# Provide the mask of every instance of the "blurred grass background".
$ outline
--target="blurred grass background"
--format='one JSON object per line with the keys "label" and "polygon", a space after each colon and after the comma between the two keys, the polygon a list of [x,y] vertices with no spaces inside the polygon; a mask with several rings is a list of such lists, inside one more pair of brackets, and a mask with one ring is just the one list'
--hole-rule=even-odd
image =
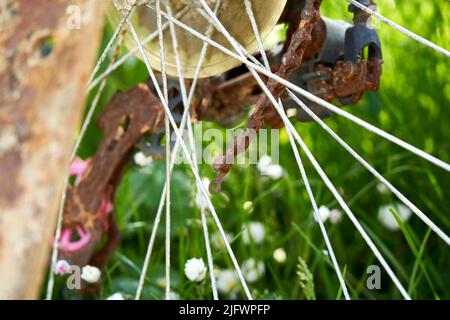
{"label": "blurred grass background", "polygon": [[[318,225],[313,219],[311,205],[300,176],[287,136],[284,130],[281,135],[280,162],[286,173],[279,181],[260,176],[255,166],[235,166],[223,184],[224,194],[212,198],[225,229],[233,235],[232,246],[240,263],[250,257],[265,264],[265,274],[249,286],[257,299],[303,299],[309,297],[302,287],[298,274],[300,256],[313,276],[314,294],[318,299],[342,298],[337,279],[328,256],[324,252],[325,246]],[[449,125],[450,83],[448,58],[410,39],[384,24],[378,23],[384,57],[382,84],[379,92],[366,94],[364,100],[346,110],[384,130],[450,163],[450,134]],[[377,180],[360,165],[315,123],[297,123],[296,127],[333,182],[388,261],[411,296],[417,299],[450,299],[450,252],[448,246],[414,216],[397,231],[386,230],[377,217],[378,208],[396,201],[395,196],[377,190]],[[104,298],[116,292],[134,296],[165,177],[164,163],[153,162],[148,168],[142,169],[131,163],[116,195],[115,206],[123,239],[106,272],[106,279],[98,298]],[[450,187],[450,174],[338,116],[334,116],[325,122],[446,232],[450,230],[450,200],[447,194]],[[172,288],[181,299],[211,299],[209,274],[201,284],[192,283],[184,275],[184,263],[192,257],[206,257],[199,210],[195,205],[194,178],[187,168],[178,168],[174,173],[172,185]],[[345,274],[352,299],[400,299],[401,295],[383,270],[380,290],[366,289],[367,267],[378,262],[346,216],[338,224],[326,224],[338,261]],[[450,41],[450,1],[392,0],[378,0],[380,13],[447,49]],[[159,230],[143,296],[147,299],[164,299],[164,218]],[[117,90],[125,90],[146,79],[147,71],[141,62],[133,58],[111,76],[100,103],[103,107]],[[317,202],[332,209],[339,206],[303,156]],[[252,220],[264,223],[265,235],[262,243],[244,244],[241,229]],[[322,14],[329,17],[351,21],[346,1],[324,0]],[[78,155],[84,158],[92,156],[103,134],[92,123]],[[213,251],[215,264],[218,269],[233,269],[225,250],[216,247]],[[272,258],[277,247],[287,252],[284,264]],[[201,165],[201,175],[212,179],[214,175],[209,165]],[[236,295],[221,294],[222,298],[245,298],[240,289]],[[112,27],[106,26],[103,47],[111,35]],[[217,229],[209,219],[210,233],[214,235]]]}

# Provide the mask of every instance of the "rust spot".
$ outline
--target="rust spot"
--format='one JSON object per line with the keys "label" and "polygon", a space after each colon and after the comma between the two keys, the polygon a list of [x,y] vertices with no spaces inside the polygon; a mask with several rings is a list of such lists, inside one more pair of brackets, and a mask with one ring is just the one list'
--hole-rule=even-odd
{"label": "rust spot", "polygon": [[0,158],[0,204],[7,206],[13,206],[20,195],[22,190],[18,182],[18,178],[22,161],[21,157],[19,152],[11,152]]}
{"label": "rust spot", "polygon": [[[49,29],[54,29],[57,25],[61,16],[64,16],[65,11],[66,1],[60,0],[55,0],[51,1],[45,0],[22,0],[20,1],[15,1],[19,3],[17,5],[18,17],[26,17],[26,19],[22,19],[18,21],[13,33],[6,41],[5,44],[6,48],[15,48],[25,39],[31,36],[36,30]],[[39,10],[35,9],[39,6]]]}

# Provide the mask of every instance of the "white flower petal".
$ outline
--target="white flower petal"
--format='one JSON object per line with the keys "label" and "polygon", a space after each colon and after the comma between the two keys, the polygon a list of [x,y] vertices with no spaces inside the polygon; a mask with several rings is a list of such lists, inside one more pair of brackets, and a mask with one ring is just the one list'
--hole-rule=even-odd
{"label": "white flower petal", "polygon": [[126,300],[122,294],[118,292],[116,293],[115,293],[108,297],[106,300]]}
{"label": "white flower petal", "polygon": [[380,207],[378,213],[378,218],[382,225],[391,231],[395,231],[401,229],[391,210],[393,210],[402,222],[407,222],[409,219],[412,213],[410,209],[404,205],[399,203],[390,204]]}
{"label": "white flower petal", "polygon": [[265,155],[260,158],[258,162],[257,167],[258,170],[261,175],[268,176],[273,179],[280,179],[284,174],[284,170],[280,165],[272,163],[272,158],[267,155]]}
{"label": "white flower petal", "polygon": [[271,178],[275,180],[277,180],[283,177],[284,173],[284,169],[279,165],[271,165],[262,170],[261,169],[261,174],[264,175],[268,176]]}
{"label": "white flower petal", "polygon": [[[195,195],[195,204],[197,208],[201,208],[202,206],[202,200],[204,200],[202,192],[196,189],[197,191]],[[202,183],[205,189],[207,190],[208,196],[210,196],[209,189],[210,181],[207,177],[203,177],[205,178],[202,178]]]}
{"label": "white flower petal", "polygon": [[252,239],[255,244],[258,244],[263,242],[265,237],[265,229],[264,225],[260,222],[250,222],[248,225],[244,226],[242,233],[242,238],[245,244],[250,244]]}
{"label": "white flower petal", "polygon": [[168,300],[180,300],[180,298],[179,294],[173,291],[170,291],[169,294]]}
{"label": "white flower petal", "polygon": [[255,259],[251,258],[243,262],[242,268],[242,272],[246,280],[250,283],[257,281],[260,277],[264,275],[265,271],[265,266],[263,262],[262,261],[256,262]]}
{"label": "white flower petal", "polygon": [[384,184],[380,183],[378,184],[377,184],[376,188],[379,193],[383,195],[388,194],[390,191],[389,190]]}
{"label": "white flower petal", "polygon": [[272,161],[271,157],[267,156],[269,155],[263,155],[259,160],[257,166],[258,170],[261,171],[265,170],[267,167],[271,165]]}
{"label": "white flower petal", "polygon": [[238,281],[239,281],[238,277],[234,271],[228,269],[226,270],[221,270],[217,272],[216,273],[217,277],[216,281],[217,289],[222,293],[231,295],[235,295],[238,291],[239,290],[238,285]]}
{"label": "white flower petal", "polygon": [[[319,215],[322,221],[322,222],[326,222],[330,217],[330,210],[329,208],[325,206],[321,206],[318,210]],[[312,212],[313,216],[315,221],[318,222],[317,218],[314,212]]]}

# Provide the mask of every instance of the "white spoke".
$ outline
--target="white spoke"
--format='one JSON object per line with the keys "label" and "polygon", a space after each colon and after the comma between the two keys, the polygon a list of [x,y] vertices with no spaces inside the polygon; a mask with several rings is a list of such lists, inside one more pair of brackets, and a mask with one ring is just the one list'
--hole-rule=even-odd
{"label": "white spoke", "polygon": [[343,291],[344,296],[346,300],[350,300],[350,296],[344,280],[338,263],[330,240],[325,227],[321,218],[315,198],[311,188],[309,182],[306,171],[303,164],[296,144],[292,133],[290,129],[287,129],[286,131],[289,137],[290,143],[301,174],[303,180],[312,205],[315,217],[318,223],[331,259],[341,287]]}
{"label": "white spoke", "polygon": [[[137,291],[135,296],[135,300],[139,300],[142,294],[143,289],[148,268],[153,250],[154,244],[156,237],[157,232],[161,218],[166,198],[167,186],[166,187],[167,181],[164,184],[163,189],[154,222],[144,262],[140,277],[138,286]],[[172,174],[174,167],[176,156],[179,150],[179,141],[177,140],[171,154],[170,161],[170,174]],[[184,130],[186,124],[187,118],[187,113],[186,110],[183,114],[182,120],[180,126],[180,130]]]}
{"label": "white spoke", "polygon": [[264,49],[264,46],[262,41],[257,23],[254,14],[252,7],[252,4],[250,0],[244,0],[244,1],[246,8],[246,12],[248,16],[251,23],[252,28],[255,35],[260,53],[262,56],[265,68],[269,71],[271,71],[270,64]]}
{"label": "white spoke", "polygon": [[62,194],[60,198],[60,203],[58,209],[57,224],[53,244],[51,260],[49,274],[49,278],[47,284],[46,296],[46,300],[51,300],[53,295],[54,283],[54,271],[57,263],[58,253],[58,248],[61,235],[63,218],[64,205],[66,197],[66,187],[69,181],[69,171],[68,169],[65,175],[65,179],[63,185],[63,190]]}
{"label": "white spoke", "polygon": [[374,11],[360,3],[354,0],[346,0],[355,6],[366,12],[371,15],[372,15],[381,21],[394,28],[404,34],[420,43],[433,49],[436,51],[441,53],[450,58],[450,52],[434,43],[420,36],[405,28],[390,20],[378,13],[378,12]]}
{"label": "white spoke", "polygon": [[153,70],[152,69],[147,56],[140,40],[130,20],[128,18],[127,23],[134,39],[138,47],[159,97],[165,110],[166,114],[169,118],[172,128],[175,133],[176,137],[180,142],[181,147],[200,188],[201,192],[206,200],[207,204],[216,223],[223,240],[224,240],[225,244],[231,259],[237,272],[242,285],[248,299],[253,299],[246,283],[239,265],[235,257],[231,247],[227,239],[215,209],[210,200],[206,189],[203,185],[199,174],[194,165],[186,145],[183,140],[180,132],[170,112],[170,110],[164,98]]}
{"label": "white spoke", "polygon": [[[286,132],[288,133],[289,140],[303,180],[312,205],[314,214],[318,223],[323,237],[339,282],[346,300],[350,300],[350,296],[344,280],[331,243],[325,227],[319,213],[317,204],[311,188],[310,186],[308,177],[300,156],[298,149],[292,134],[291,130],[287,128]],[[271,70],[270,64],[266,54],[256,21],[255,19],[250,0],[245,0],[246,10],[250,20],[259,48],[260,53],[263,59],[266,70]],[[279,101],[280,108],[284,110],[281,99]]]}
{"label": "white spoke", "polygon": [[[162,15],[169,20],[173,22],[193,35],[230,56],[240,61],[248,67],[276,81],[295,92],[300,94],[309,100],[316,103],[325,108],[335,113],[344,117],[368,130],[405,149],[443,169],[450,172],[450,164],[449,164],[402,140],[364,121],[320,98],[314,95],[294,84],[269,71],[257,64],[251,62],[239,55],[233,52],[216,42],[206,37],[202,34],[173,17],[168,15],[162,11]],[[154,10],[156,9],[152,6],[146,5]]]}
{"label": "white spoke", "polygon": [[[123,17],[118,25],[115,30],[114,33],[108,43],[96,64],[92,72],[90,78],[89,76],[88,84],[90,84],[94,78],[100,68],[102,63],[103,63],[112,47],[116,38],[117,38],[119,34],[122,30],[127,18],[131,15],[134,10],[133,6]],[[120,44],[121,40],[120,40],[116,43],[115,48]]]}
{"label": "white spoke", "polygon": [[[170,278],[171,256],[171,244],[170,240],[171,234],[171,216],[170,212],[171,206],[170,195],[171,177],[170,162],[171,164],[170,135],[170,124],[167,114],[165,120],[165,134],[166,144],[165,148],[166,152],[166,176],[165,191],[166,224],[165,235],[165,299],[170,301],[171,282]],[[165,58],[164,43],[162,25],[162,17],[160,11],[160,0],[156,0],[156,6],[158,10],[157,15],[157,23],[160,54],[161,66],[162,82],[164,99],[167,104],[169,100],[168,95],[168,88]]]}
{"label": "white spoke", "polygon": [[[316,161],[313,155],[311,154],[298,133],[287,117],[284,110],[277,102],[270,91],[256,72],[251,66],[249,69],[267,96],[270,100],[282,119],[288,130],[291,130],[294,136],[310,160],[325,183],[338,201],[368,245],[385,269],[405,299],[410,299],[408,294],[384,258],[365,231],[362,227],[336,189],[320,166]],[[208,6],[204,0],[199,0],[205,10],[216,23],[223,35],[227,38],[230,43],[243,59],[244,55],[240,50],[239,45],[236,45],[236,40],[232,38]]]}
{"label": "white spoke", "polygon": [[[190,93],[188,98],[182,67],[181,64],[181,60],[178,48],[178,41],[174,23],[170,21],[169,29],[170,29],[175,56],[181,94],[185,110],[188,110],[188,117],[187,122],[189,143],[192,151],[192,157],[195,168],[198,172],[196,152],[192,126],[190,115],[190,108],[191,100],[195,92],[195,88],[199,78],[200,70],[207,52],[208,44],[204,42],[201,52],[199,61],[191,87]],[[216,285],[214,267],[212,253],[210,245],[208,227],[206,217],[206,207],[205,200],[201,194],[200,199],[201,219],[203,231],[211,282],[211,286],[214,300],[218,300],[218,294]],[[172,15],[171,6],[167,4],[166,9],[169,15]],[[207,34],[211,35],[213,29],[211,24],[208,28]],[[215,13],[219,8],[220,4],[220,0],[218,0],[216,3]],[[200,193],[200,188],[197,181],[197,189]]]}
{"label": "white spoke", "polygon": [[[395,274],[386,261],[381,253],[375,245],[359,222],[352,212],[335,187],[321,167],[315,158],[309,150],[306,145],[297,131],[293,131],[294,134],[294,136],[320,176],[332,193],[340,205],[352,222],[356,228],[368,245],[374,254],[380,262],[386,271],[393,282],[399,290],[402,295],[405,299],[411,299]],[[295,130],[291,123],[290,125],[293,130]]]}
{"label": "white spoke", "polygon": [[385,178],[377,171],[365,160],[355,151],[341,138],[332,130],[303,103],[300,99],[290,92],[290,95],[293,100],[326,131],[342,146],[359,162],[381,182],[393,193],[397,196],[400,201],[401,201],[413,211],[419,218],[443,240],[450,245],[450,238],[436,225],[418,208]]}
{"label": "white spoke", "polygon": [[[146,276],[152,253],[157,231],[160,221],[161,216],[165,201],[166,191],[167,191],[165,182],[163,189],[154,223],[149,242],[137,290],[135,297],[136,301],[140,299],[145,281],[145,276]],[[188,101],[192,100],[195,91],[195,87],[206,55],[208,44],[204,43],[196,71],[196,75],[193,82]],[[176,139],[175,145],[172,151],[170,165],[170,173],[172,173],[177,155],[180,147],[179,139]],[[191,121],[188,118],[189,109],[188,108],[184,110],[180,126],[180,131],[183,131],[185,129],[187,121]],[[168,26],[168,22],[163,25]],[[215,284],[215,277],[213,280]]]}
{"label": "white spoke", "polygon": [[[142,268],[138,285],[135,297],[135,300],[139,300],[141,297],[145,282],[145,279],[150,262],[151,257],[157,232],[161,219],[162,213],[164,206],[167,202],[167,194],[170,189],[168,186],[174,168],[176,157],[178,153],[180,145],[179,144],[178,138],[174,147],[168,159],[166,159],[166,166],[169,162],[169,172],[168,176],[166,170],[166,180],[164,184],[163,189],[154,222],[151,234],[144,261],[143,268]],[[180,130],[183,131],[185,127],[188,120],[188,109],[185,109],[182,118],[180,126]],[[159,31],[164,31],[164,27],[156,31],[156,35],[163,34]],[[166,138],[166,143],[171,140]],[[160,50],[162,51],[161,55],[164,55],[164,51]],[[165,61],[165,59],[161,59],[161,62]],[[166,276],[166,285],[167,283],[167,273]],[[167,87],[167,81],[162,81],[165,82]],[[168,26],[168,23],[163,24]],[[167,121],[169,119],[166,117]],[[165,63],[164,68],[165,70]],[[167,294],[166,297],[167,300]]]}

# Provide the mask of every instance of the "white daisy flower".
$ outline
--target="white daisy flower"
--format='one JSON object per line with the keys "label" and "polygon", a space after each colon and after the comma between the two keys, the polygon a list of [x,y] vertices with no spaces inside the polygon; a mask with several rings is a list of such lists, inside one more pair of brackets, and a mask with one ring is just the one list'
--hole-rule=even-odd
{"label": "white daisy flower", "polygon": [[334,209],[330,211],[329,219],[332,224],[336,224],[340,222],[342,219],[342,215],[341,211],[337,209]]}
{"label": "white daisy flower", "polygon": [[[211,243],[214,248],[218,250],[222,250],[226,248],[225,243],[222,238],[221,234],[217,232],[218,233],[214,233],[211,237]],[[231,242],[234,238],[236,236],[232,233],[226,232],[225,235],[228,241],[229,242]]]}
{"label": "white daisy flower", "polygon": [[268,176],[273,179],[276,180],[281,178],[284,174],[284,170],[280,165],[276,164],[272,164],[272,160],[269,156],[265,155],[266,156],[262,156],[258,162],[257,166],[258,170],[261,175]]}
{"label": "white daisy flower", "polygon": [[249,224],[244,226],[242,233],[242,238],[245,244],[250,244],[252,239],[255,244],[259,244],[263,242],[265,237],[265,228],[262,222],[250,222]]}
{"label": "white daisy flower", "polygon": [[379,183],[378,185],[377,183],[376,189],[380,194],[385,195],[389,193],[390,191],[383,183]]}
{"label": "white daisy flower", "polygon": [[71,265],[65,260],[58,260],[56,264],[54,270],[54,274],[59,275],[63,275],[69,273]]}
{"label": "white daisy flower", "polygon": [[261,157],[258,162],[257,167],[259,171],[262,171],[266,168],[272,164],[272,158],[267,155],[265,155]]}
{"label": "white daisy flower", "polygon": [[233,296],[237,295],[237,294],[239,290],[239,280],[237,275],[234,271],[227,269],[225,270],[219,270],[216,274],[216,283],[218,291],[224,294],[229,294],[227,295]]}
{"label": "white daisy flower", "polygon": [[82,270],[81,278],[85,281],[89,283],[95,283],[99,281],[101,275],[101,271],[96,267],[88,265],[87,265],[83,267]]}
{"label": "white daisy flower", "polygon": [[106,300],[126,300],[122,294],[118,292],[116,293],[115,293],[108,297]]}
{"label": "white daisy flower", "polygon": [[187,261],[185,265],[184,270],[186,276],[190,281],[195,282],[200,282],[204,280],[206,273],[207,269],[203,260],[204,259],[198,258],[192,258]]}
{"label": "white daisy flower", "polygon": [[134,156],[134,161],[138,166],[142,167],[146,167],[153,161],[152,158],[153,157],[148,157],[142,152],[137,152]]}
{"label": "white daisy flower", "polygon": [[180,300],[180,298],[179,294],[173,291],[170,291],[169,294],[168,300]]}
{"label": "white daisy flower", "polygon": [[277,180],[283,177],[284,173],[284,169],[279,165],[272,165],[268,167],[267,167],[263,174],[266,175],[275,180]]}
{"label": "white daisy flower", "polygon": [[276,262],[281,264],[285,262],[286,260],[286,251],[282,248],[277,248],[273,253],[273,257]]}
{"label": "white daisy flower", "polygon": [[[322,206],[319,207],[318,212],[319,215],[322,221],[323,222],[325,223],[330,217],[330,213],[331,213],[330,209],[327,207],[322,205]],[[318,222],[315,212],[313,211],[312,213],[315,221]]]}
{"label": "white daisy flower", "polygon": [[[203,194],[201,191],[197,190],[195,200],[195,204],[197,208],[201,208],[202,204],[202,200],[204,200],[203,195]],[[207,190],[208,196],[210,196],[209,189],[210,181],[207,177],[203,177],[205,178],[202,178],[202,183],[205,189]]]}
{"label": "white daisy flower", "polygon": [[256,262],[255,259],[251,258],[243,262],[242,268],[242,272],[246,280],[250,283],[257,281],[260,277],[264,275],[265,271],[265,266],[263,262],[262,261]]}
{"label": "white daisy flower", "polygon": [[391,204],[385,205],[379,208],[378,214],[378,218],[381,223],[388,229],[394,231],[401,229],[391,210],[395,212],[399,219],[403,223],[408,221],[412,213],[410,209],[404,205],[399,203],[394,203],[396,204]]}

